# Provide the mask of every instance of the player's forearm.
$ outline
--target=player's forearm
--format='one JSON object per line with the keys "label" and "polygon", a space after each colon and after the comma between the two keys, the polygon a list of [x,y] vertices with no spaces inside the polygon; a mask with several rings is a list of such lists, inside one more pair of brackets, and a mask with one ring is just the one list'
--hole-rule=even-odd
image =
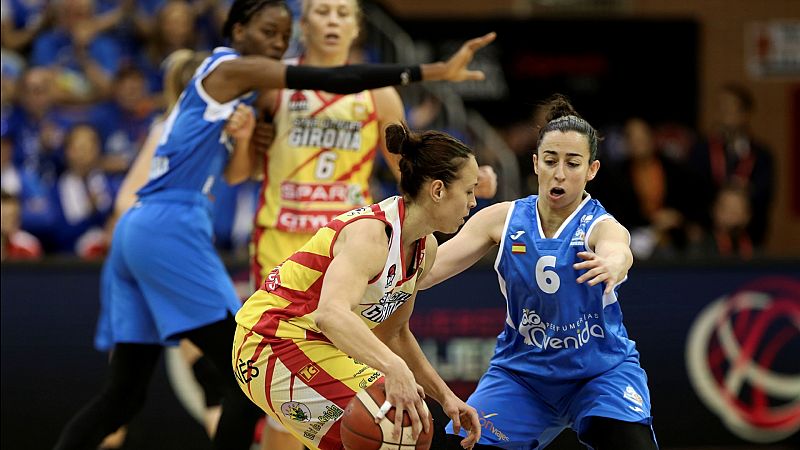
{"label": "player's forearm", "polygon": [[423,387],[426,394],[441,404],[446,396],[452,392],[430,363],[422,351],[416,339],[407,327],[402,331],[391,339],[385,340],[389,348],[402,358],[413,373],[418,384]]}
{"label": "player's forearm", "polygon": [[340,308],[326,308],[318,310],[315,314],[315,321],[318,328],[331,342],[335,347],[357,360],[371,367],[388,374],[394,373],[401,367],[405,367],[403,360],[375,336],[369,328],[351,311]]}
{"label": "player's forearm", "polygon": [[632,265],[633,261],[633,256],[629,247],[626,243],[616,242],[608,242],[600,241],[595,248],[595,252],[598,256],[607,260],[612,263],[620,277],[620,279],[624,278]]}
{"label": "player's forearm", "polygon": [[252,172],[256,159],[255,152],[250,144],[250,139],[238,139],[235,144],[234,151],[226,167],[224,175],[226,181],[230,184],[238,184],[248,179]]}

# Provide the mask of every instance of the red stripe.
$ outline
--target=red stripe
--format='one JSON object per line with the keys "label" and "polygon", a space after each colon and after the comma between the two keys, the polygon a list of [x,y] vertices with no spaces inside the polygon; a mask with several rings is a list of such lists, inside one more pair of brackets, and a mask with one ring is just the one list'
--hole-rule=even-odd
{"label": "red stripe", "polygon": [[[277,359],[277,355],[273,352],[268,358],[266,370],[267,374],[269,374],[269,381],[271,381]],[[265,382],[265,400],[267,404],[274,414],[278,415],[277,411],[276,411],[272,405],[270,387],[271,389],[271,382]]]}
{"label": "red stripe", "polygon": [[327,256],[306,252],[302,252],[298,251],[287,259],[311,269],[319,271],[324,273],[327,269],[331,262],[331,258]]}
{"label": "red stripe", "polygon": [[320,450],[339,450],[343,448],[340,431],[341,420],[336,420],[328,431],[323,436],[320,441],[319,446]]}
{"label": "red stripe", "polygon": [[373,159],[376,152],[377,147],[373,147],[359,162],[352,166],[350,170],[346,172],[336,179],[335,181],[340,181],[347,180],[365,164],[369,162]]}
{"label": "red stripe", "polygon": [[291,179],[295,175],[304,167],[311,162],[315,160],[324,152],[328,151],[328,148],[320,148],[320,150],[315,153],[310,157],[299,165],[288,175],[284,178],[287,180]]}
{"label": "red stripe", "polygon": [[335,95],[332,99],[328,100],[324,99],[320,94],[319,91],[312,91],[323,103],[318,109],[310,114],[309,117],[313,117],[320,113],[335,103],[342,99],[347,97],[347,95],[343,95],[339,94]]}

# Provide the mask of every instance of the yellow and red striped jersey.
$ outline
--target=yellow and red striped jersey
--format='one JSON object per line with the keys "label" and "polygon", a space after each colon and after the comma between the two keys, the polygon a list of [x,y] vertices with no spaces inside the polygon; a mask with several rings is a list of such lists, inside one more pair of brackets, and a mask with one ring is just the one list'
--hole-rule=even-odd
{"label": "yellow and red striped jersey", "polygon": [[421,238],[415,245],[414,261],[405,261],[401,239],[405,207],[402,197],[391,197],[380,203],[355,209],[339,216],[318,231],[306,244],[280,265],[271,271],[263,283],[262,288],[247,300],[236,316],[237,323],[264,337],[277,337],[294,339],[325,338],[315,324],[315,316],[320,297],[324,275],[333,258],[333,247],[339,232],[347,225],[357,220],[365,219],[380,220],[386,223],[389,249],[387,260],[381,273],[371,280],[359,305],[354,311],[370,329],[381,323],[413,296],[416,282],[423,270],[425,255],[425,237]]}
{"label": "yellow and red striped jersey", "polygon": [[255,225],[290,232],[313,233],[335,217],[354,208],[372,203],[368,185],[379,140],[379,127],[373,95],[370,90],[348,95],[336,95],[320,91],[282,89],[273,115],[275,124],[275,140],[265,156],[263,182]]}

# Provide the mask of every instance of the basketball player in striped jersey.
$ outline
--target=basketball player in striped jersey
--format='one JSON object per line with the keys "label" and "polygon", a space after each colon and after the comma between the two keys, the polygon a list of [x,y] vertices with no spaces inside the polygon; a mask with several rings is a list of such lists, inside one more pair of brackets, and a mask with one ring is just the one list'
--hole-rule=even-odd
{"label": "basketball player in striped jersey", "polygon": [[[284,89],[265,93],[262,105],[272,115],[275,127],[275,138],[265,157],[263,172],[263,181],[253,237],[252,272],[255,288],[259,285],[269,271],[303,245],[319,229],[342,212],[372,203],[369,191],[369,181],[377,151],[382,151],[397,176],[397,157],[389,154],[382,140],[383,131],[388,124],[404,121],[404,107],[397,92],[392,86],[344,95],[337,95],[318,90],[302,90]],[[303,0],[300,24],[306,52],[293,63],[303,66],[329,67],[346,64],[351,47],[359,32],[360,7],[357,0]],[[493,197],[496,183],[486,190],[484,196]]]}
{"label": "basketball player in striped jersey", "polygon": [[361,390],[385,378],[387,401],[396,408],[395,431],[399,432],[404,410],[411,417],[414,439],[428,423],[423,401],[425,394],[440,403],[457,428],[469,430],[461,445],[469,449],[481,435],[477,412],[457,397],[428,363],[408,325],[416,296],[418,281],[424,279],[435,258],[437,245],[433,231],[452,233],[460,227],[476,203],[474,191],[478,183],[478,166],[470,149],[447,134],[434,131],[417,134],[396,123],[386,129],[387,148],[393,153],[403,155],[399,162],[402,195],[343,213],[321,228],[302,247],[270,272],[259,290],[248,299],[236,316],[237,326],[233,350],[234,372],[245,395],[310,448],[325,450],[341,449],[339,422],[349,401]]}

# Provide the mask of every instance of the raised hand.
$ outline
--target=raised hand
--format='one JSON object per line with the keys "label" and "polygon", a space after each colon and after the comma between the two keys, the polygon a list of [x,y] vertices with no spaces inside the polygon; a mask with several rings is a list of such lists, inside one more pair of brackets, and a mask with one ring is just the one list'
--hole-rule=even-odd
{"label": "raised hand", "polygon": [[452,81],[481,80],[485,79],[485,75],[482,71],[468,70],[467,67],[474,57],[475,52],[491,43],[496,38],[496,33],[492,32],[480,37],[471,39],[464,43],[459,50],[444,63],[445,68],[443,78],[441,79]]}
{"label": "raised hand", "polygon": [[497,175],[491,165],[483,165],[479,167],[478,180],[478,184],[475,190],[475,197],[480,198],[489,199],[495,196],[497,189]]}
{"label": "raised hand", "polygon": [[576,254],[583,261],[572,266],[577,270],[588,270],[575,280],[579,283],[588,282],[588,285],[593,286],[602,282],[607,283],[603,294],[610,294],[615,286],[623,280],[627,272],[627,268],[620,266],[615,259],[601,257],[593,252],[584,251]]}

